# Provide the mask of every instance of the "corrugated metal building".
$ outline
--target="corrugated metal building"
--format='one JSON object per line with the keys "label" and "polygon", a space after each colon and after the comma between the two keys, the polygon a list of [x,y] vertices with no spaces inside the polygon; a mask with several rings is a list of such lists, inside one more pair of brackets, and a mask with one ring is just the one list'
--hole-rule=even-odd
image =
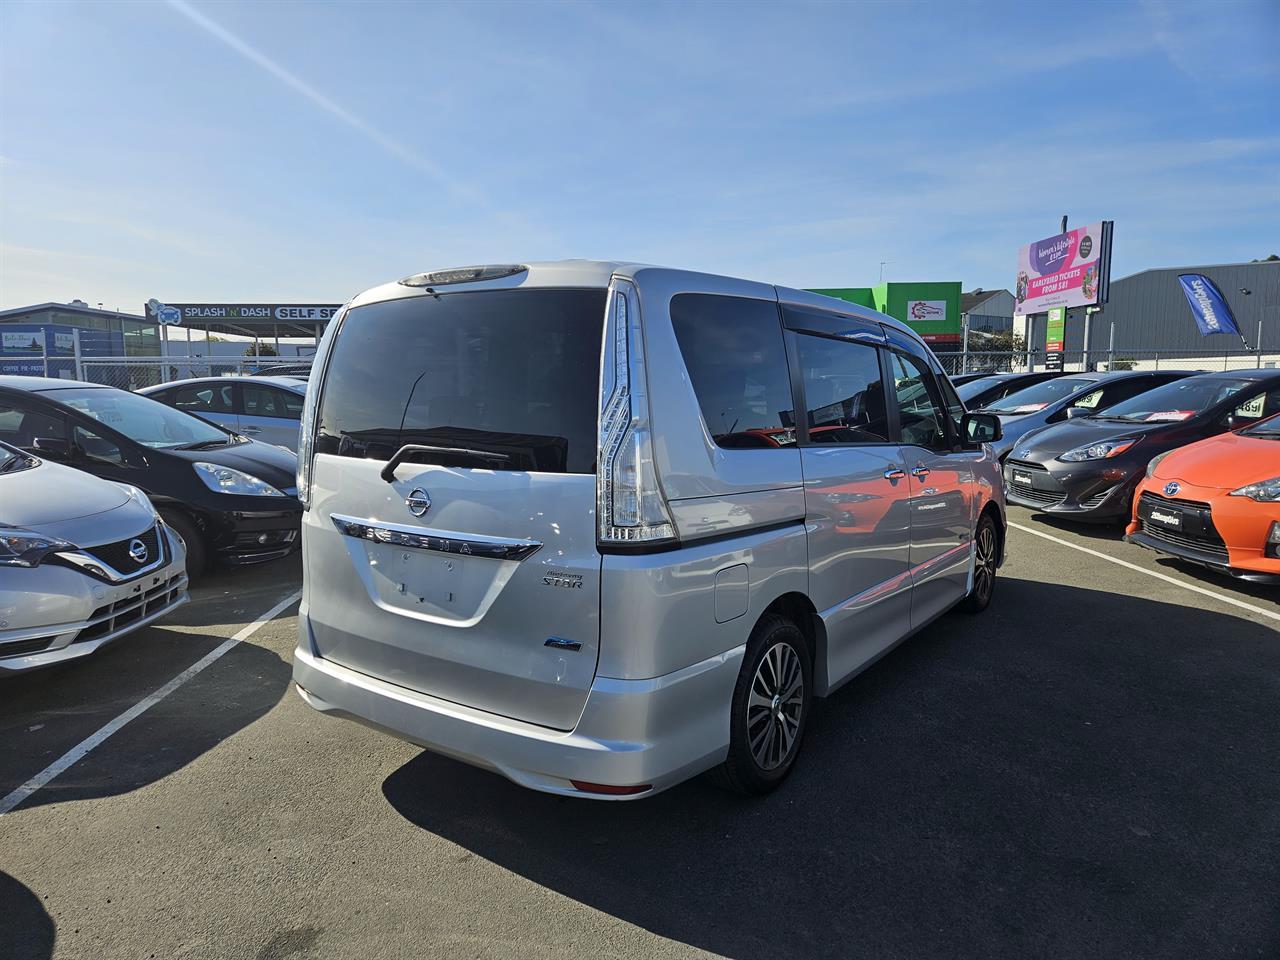
{"label": "corrugated metal building", "polygon": [[1015,303],[1012,293],[1007,290],[985,290],[979,289],[961,294],[961,315],[966,321],[971,332],[998,333],[1010,330],[1013,322]]}
{"label": "corrugated metal building", "polygon": [[[1217,283],[1251,347],[1256,347],[1259,320],[1263,322],[1262,345],[1264,353],[1280,353],[1280,260],[1248,263],[1152,269],[1111,281],[1110,298],[1103,311],[1091,317],[1090,354],[1106,352],[1114,323],[1116,356],[1159,352],[1213,355],[1248,352],[1238,337],[1221,334],[1201,336],[1177,278],[1181,273],[1200,273]],[[1069,354],[1084,348],[1084,309],[1072,309],[1068,315],[1065,348]],[[1027,340],[1029,346],[1043,353],[1046,317],[1036,316]]]}

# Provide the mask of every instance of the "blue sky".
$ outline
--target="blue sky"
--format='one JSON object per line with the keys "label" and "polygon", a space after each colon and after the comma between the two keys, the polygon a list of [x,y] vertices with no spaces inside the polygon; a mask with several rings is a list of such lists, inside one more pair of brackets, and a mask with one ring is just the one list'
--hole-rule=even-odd
{"label": "blue sky", "polygon": [[585,256],[659,262],[801,286],[854,286],[889,280],[960,279],[966,288],[1010,286],[1019,244],[1054,233],[1063,212],[1076,224],[1115,219],[1115,277],[1150,267],[1238,261],[1280,251],[1280,3],[869,4],[449,4],[161,2],[28,3],[0,2],[0,307],[78,297],[138,312],[148,296],[178,301],[341,301],[370,285],[420,270],[469,263]]}

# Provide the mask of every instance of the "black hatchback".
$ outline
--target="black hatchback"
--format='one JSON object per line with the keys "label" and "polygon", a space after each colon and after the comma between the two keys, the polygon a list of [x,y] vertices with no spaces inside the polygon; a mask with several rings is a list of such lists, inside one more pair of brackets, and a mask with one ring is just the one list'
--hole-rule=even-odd
{"label": "black hatchback", "polygon": [[245,564],[281,558],[298,546],[301,506],[296,495],[296,456],[286,449],[252,440],[138,394],[102,385],[36,377],[0,376],[0,440],[103,478],[135,486],[148,495],[163,518],[186,541],[189,575],[199,575],[210,563]]}
{"label": "black hatchback", "polygon": [[1134,490],[1152,457],[1280,412],[1280,370],[1251,370],[1197,375],[1150,390],[1091,416],[1079,417],[1030,432],[1018,441],[1004,464],[1007,501],[1037,510],[1086,520],[1111,521],[1130,518]]}

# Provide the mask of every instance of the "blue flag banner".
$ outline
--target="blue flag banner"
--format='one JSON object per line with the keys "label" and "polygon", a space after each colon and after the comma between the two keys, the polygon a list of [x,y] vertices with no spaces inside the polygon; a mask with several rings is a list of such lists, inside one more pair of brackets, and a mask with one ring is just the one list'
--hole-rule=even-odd
{"label": "blue flag banner", "polygon": [[1178,279],[1189,303],[1201,335],[1224,333],[1242,336],[1231,310],[1221,292],[1213,281],[1203,275],[1195,274],[1181,274]]}

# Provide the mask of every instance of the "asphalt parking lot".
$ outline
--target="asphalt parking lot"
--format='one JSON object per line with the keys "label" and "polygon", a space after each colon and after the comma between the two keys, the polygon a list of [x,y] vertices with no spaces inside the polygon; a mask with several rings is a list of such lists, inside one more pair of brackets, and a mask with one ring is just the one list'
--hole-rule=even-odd
{"label": "asphalt parking lot", "polygon": [[[1280,957],[1280,593],[1180,567],[1118,540],[1118,532],[1052,524],[1012,507],[1009,556],[991,609],[983,616],[946,615],[821,705],[795,776],[766,800],[741,801],[697,780],[650,800],[618,805],[543,796],[363,728],[317,716],[289,689],[297,606],[291,605],[0,817],[0,958],[568,957],[1185,957]],[[177,614],[79,664],[0,682],[0,796],[9,794],[252,623],[301,585],[298,559],[209,578]]]}

